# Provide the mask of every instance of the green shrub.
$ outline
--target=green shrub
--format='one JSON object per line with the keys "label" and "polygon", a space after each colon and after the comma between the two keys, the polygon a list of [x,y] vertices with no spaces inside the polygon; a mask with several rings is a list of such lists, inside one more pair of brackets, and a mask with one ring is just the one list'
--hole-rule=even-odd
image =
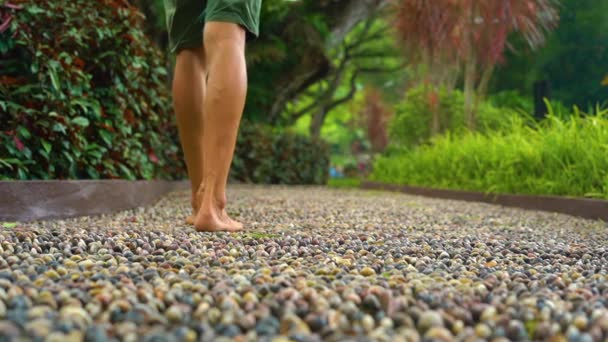
{"label": "green shrub", "polygon": [[[431,137],[431,124],[432,116],[428,93],[422,85],[408,90],[403,101],[396,106],[395,115],[389,126],[391,144],[409,147],[427,143]],[[447,91],[443,89],[439,91],[437,101],[441,124],[440,133],[461,133],[465,130],[464,109],[464,96],[461,90]],[[481,131],[501,129],[509,120],[510,116],[515,115],[515,111],[511,109],[500,108],[494,105],[489,101],[482,101],[479,106],[477,112],[477,128]]]}
{"label": "green shrub", "polygon": [[231,171],[231,178],[238,181],[258,183],[277,184],[326,184],[329,170],[329,149],[326,143],[280,129],[275,129],[264,124],[244,121],[241,127]]}
{"label": "green shrub", "polygon": [[184,169],[179,151],[167,84],[167,71],[164,66],[163,54],[143,35],[141,14],[125,1],[111,0],[56,0],[52,1],[14,0],[21,8],[10,8],[0,5],[3,16],[10,16],[12,20],[7,30],[0,34],[0,177],[6,179],[125,178],[130,179],[179,178],[184,176]]}
{"label": "green shrub", "polygon": [[508,108],[516,110],[522,111],[531,115],[534,111],[534,105],[532,97],[525,97],[520,94],[518,90],[511,90],[509,91],[502,91],[495,94],[489,95],[489,102],[493,104],[495,107],[502,108]]}
{"label": "green shrub", "polygon": [[525,119],[513,117],[510,122],[510,129],[498,132],[456,134],[449,134],[435,138],[431,144],[422,146],[415,149],[381,157],[376,161],[372,179],[384,182],[443,188],[472,190],[495,193],[540,194],[608,198],[608,110],[593,116],[587,116],[576,113],[568,119],[561,119],[552,114],[545,121],[532,126]]}

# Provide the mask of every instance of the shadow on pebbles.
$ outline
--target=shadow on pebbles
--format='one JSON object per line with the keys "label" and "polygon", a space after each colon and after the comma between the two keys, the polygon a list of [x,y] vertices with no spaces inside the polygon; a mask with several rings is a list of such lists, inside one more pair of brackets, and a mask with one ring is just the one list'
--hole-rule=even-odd
{"label": "shadow on pebbles", "polygon": [[152,208],[131,210],[112,215],[12,225],[0,228],[0,340],[79,341],[320,341],[505,341],[509,340],[598,341],[608,339],[608,226],[604,223],[555,214],[508,209],[489,205],[420,198],[401,194],[303,187],[263,187],[239,185],[229,188],[230,213],[247,224],[247,231],[235,234],[198,233],[182,223],[189,210],[189,193],[171,193]]}

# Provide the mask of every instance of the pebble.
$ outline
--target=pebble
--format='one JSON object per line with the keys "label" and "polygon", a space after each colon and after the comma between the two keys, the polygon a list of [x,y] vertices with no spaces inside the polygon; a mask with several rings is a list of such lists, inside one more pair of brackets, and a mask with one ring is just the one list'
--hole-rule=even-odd
{"label": "pebble", "polygon": [[454,337],[452,333],[448,330],[446,328],[440,327],[434,326],[436,327],[432,327],[424,334],[424,338],[429,340],[436,341],[441,341],[446,342],[453,341]]}
{"label": "pebble", "polygon": [[310,334],[310,329],[306,323],[301,319],[297,316],[292,314],[288,314],[281,320],[280,329],[281,334]]}
{"label": "pebble", "polygon": [[368,267],[364,267],[360,272],[362,276],[369,277],[375,275],[376,273],[373,268]]}
{"label": "pebble", "polygon": [[588,324],[588,320],[585,316],[579,315],[577,315],[574,319],[573,323],[576,328],[580,330],[584,330],[586,329]]}
{"label": "pebble", "polygon": [[486,339],[490,337],[492,333],[491,329],[487,325],[483,323],[480,323],[475,326],[475,333],[479,338]]}
{"label": "pebble", "polygon": [[270,187],[230,185],[231,210],[249,226],[243,233],[198,233],[181,221],[190,211],[188,193],[172,193],[153,206],[108,215],[19,224],[19,228],[0,230],[0,332],[19,340],[75,341],[195,341],[199,340],[236,341],[338,341],[343,340],[412,341],[536,340],[585,342],[606,339],[608,328],[606,301],[608,277],[604,271],[608,256],[607,224],[553,214],[517,210],[483,204],[427,199],[392,193],[333,190],[316,187]]}
{"label": "pebble", "polygon": [[432,327],[442,327],[444,323],[443,324],[443,319],[440,313],[436,311],[425,311],[420,317],[418,324],[418,329],[424,333]]}
{"label": "pebble", "polygon": [[364,315],[361,321],[361,324],[364,330],[369,333],[370,332],[374,329],[375,325],[375,322],[372,316],[371,316],[367,314],[365,315]]}
{"label": "pebble", "polygon": [[62,321],[70,322],[80,328],[84,330],[91,324],[92,320],[87,312],[83,309],[79,307],[67,306],[60,309],[59,315]]}
{"label": "pebble", "polygon": [[168,308],[165,314],[166,318],[172,323],[179,323],[181,322],[183,318],[183,314],[182,310],[178,307],[174,305]]}

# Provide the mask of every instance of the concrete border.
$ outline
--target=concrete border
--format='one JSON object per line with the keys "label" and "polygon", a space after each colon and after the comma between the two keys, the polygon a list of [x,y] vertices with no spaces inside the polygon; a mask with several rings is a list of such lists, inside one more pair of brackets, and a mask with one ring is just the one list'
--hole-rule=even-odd
{"label": "concrete border", "polygon": [[116,180],[51,180],[47,181],[0,181],[0,221],[17,221],[22,222],[102,214],[154,204],[163,195],[171,191],[189,188],[189,183],[185,181],[138,181]]}
{"label": "concrete border", "polygon": [[383,183],[379,182],[363,181],[360,186],[362,189],[375,190],[387,190],[428,197],[457,200],[476,202],[482,202],[530,210],[546,211],[566,214],[589,219],[608,221],[608,201],[595,199],[577,198],[550,196],[517,195],[497,194],[488,194],[480,192],[436,189]]}

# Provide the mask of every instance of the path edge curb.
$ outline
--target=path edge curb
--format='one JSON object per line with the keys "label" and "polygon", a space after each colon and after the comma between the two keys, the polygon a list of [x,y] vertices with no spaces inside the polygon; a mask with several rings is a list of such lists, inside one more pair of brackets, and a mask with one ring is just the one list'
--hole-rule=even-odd
{"label": "path edge curb", "polygon": [[119,180],[34,180],[30,181],[0,181],[0,221],[11,222],[24,222],[54,219],[63,219],[73,217],[105,214],[154,204],[165,194],[169,192],[188,189],[190,184],[186,181],[142,180],[137,181]]}
{"label": "path edge curb", "polygon": [[577,198],[553,196],[517,195],[507,194],[490,194],[479,192],[428,188],[369,181],[362,181],[360,185],[360,189],[371,190],[381,190],[397,192],[427,197],[475,202],[481,202],[529,210],[533,210],[560,213],[583,218],[603,221],[608,223],[608,200]]}

